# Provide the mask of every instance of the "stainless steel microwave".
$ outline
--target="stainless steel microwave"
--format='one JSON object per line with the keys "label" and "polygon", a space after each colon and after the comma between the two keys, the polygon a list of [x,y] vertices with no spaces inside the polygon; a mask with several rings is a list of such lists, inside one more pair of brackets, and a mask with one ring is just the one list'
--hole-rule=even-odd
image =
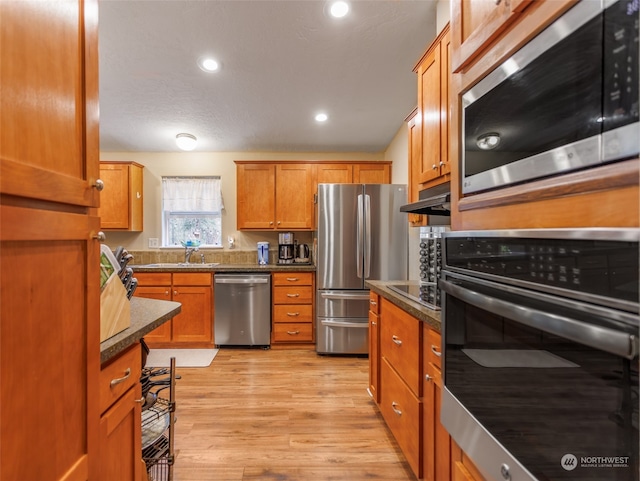
{"label": "stainless steel microwave", "polygon": [[463,99],[462,193],[476,193],[638,156],[640,141],[638,94],[638,18],[638,0],[582,0],[570,9],[465,93]]}

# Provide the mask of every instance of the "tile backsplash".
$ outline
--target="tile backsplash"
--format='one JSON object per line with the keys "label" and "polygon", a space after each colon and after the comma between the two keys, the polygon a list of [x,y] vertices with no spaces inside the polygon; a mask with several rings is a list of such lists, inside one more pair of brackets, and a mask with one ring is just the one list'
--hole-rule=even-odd
{"label": "tile backsplash", "polygon": [[[201,254],[204,255],[204,263],[210,263],[231,264],[252,265],[258,262],[256,250],[223,250],[201,248],[191,255],[191,263],[201,263]],[[184,250],[172,250],[151,250],[129,251],[133,256],[131,264],[136,265],[156,263],[177,263],[184,262]],[[278,250],[269,249],[269,264],[276,264],[278,260]]]}

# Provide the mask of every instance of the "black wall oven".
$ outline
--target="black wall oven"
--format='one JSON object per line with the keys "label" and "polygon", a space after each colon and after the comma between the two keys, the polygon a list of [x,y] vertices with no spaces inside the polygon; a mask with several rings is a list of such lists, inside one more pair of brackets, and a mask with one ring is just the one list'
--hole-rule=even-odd
{"label": "black wall oven", "polygon": [[443,366],[442,423],[487,479],[495,481],[554,481],[559,480],[638,481],[638,355],[639,229],[559,229],[499,231],[453,232],[444,233],[442,278]]}
{"label": "black wall oven", "polygon": [[582,0],[465,93],[462,98],[463,110],[462,189],[464,193],[472,193],[520,183],[609,162],[636,157],[639,151],[638,64],[639,0]]}

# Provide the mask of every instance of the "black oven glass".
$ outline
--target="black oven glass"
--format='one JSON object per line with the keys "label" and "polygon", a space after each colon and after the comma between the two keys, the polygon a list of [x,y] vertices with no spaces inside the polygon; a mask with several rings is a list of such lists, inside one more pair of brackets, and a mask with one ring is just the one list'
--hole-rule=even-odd
{"label": "black oven glass", "polygon": [[[445,307],[447,316],[445,340],[446,387],[487,430],[540,481],[563,480],[638,481],[638,360],[632,361],[543,332],[467,304],[447,294]],[[575,456],[580,466],[570,471],[563,468],[561,461],[566,454]]]}
{"label": "black oven glass", "polygon": [[[638,337],[640,333],[640,320],[638,316],[639,232],[634,229],[559,229],[534,231],[452,232],[444,237],[442,288],[443,330],[443,390],[452,396],[450,403],[442,408],[454,439],[465,449],[473,449],[493,437],[502,447],[503,455],[512,455],[537,481],[638,481],[639,419]],[[464,420],[465,426],[473,426],[475,436],[490,436],[482,441],[465,438],[455,420]],[[487,470],[500,461],[479,459]],[[566,455],[574,460],[574,470],[562,464]],[[476,456],[489,452],[477,450]]]}

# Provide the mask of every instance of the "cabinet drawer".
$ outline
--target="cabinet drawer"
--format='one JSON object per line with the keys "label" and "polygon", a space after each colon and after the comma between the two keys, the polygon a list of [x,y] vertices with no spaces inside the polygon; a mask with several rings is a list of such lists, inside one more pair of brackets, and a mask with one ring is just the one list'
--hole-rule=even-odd
{"label": "cabinet drawer", "polygon": [[210,273],[177,273],[173,272],[173,284],[176,286],[180,285],[187,286],[212,286],[212,278]]}
{"label": "cabinet drawer", "polygon": [[136,273],[134,268],[134,275],[137,280],[140,286],[171,286],[171,273]]}
{"label": "cabinet drawer", "polygon": [[370,291],[369,304],[369,311],[377,315],[379,314],[380,296],[372,291]]}
{"label": "cabinet drawer", "polygon": [[273,304],[312,304],[313,298],[313,290],[311,286],[290,286],[286,287],[273,287]]}
{"label": "cabinet drawer", "polygon": [[273,325],[273,342],[309,342],[313,341],[313,323],[278,323]]}
{"label": "cabinet drawer", "polygon": [[308,304],[293,304],[291,305],[275,305],[273,313],[273,323],[280,323],[282,322],[289,323],[293,322],[298,323],[309,323],[313,321],[312,313],[313,313],[312,305]]}
{"label": "cabinet drawer", "polygon": [[441,334],[431,329],[429,329],[427,334],[427,338],[425,348],[425,352],[427,356],[429,362],[441,369]]}
{"label": "cabinet drawer", "polygon": [[141,368],[141,348],[139,343],[136,344],[121,354],[112,362],[105,367],[101,369],[99,380],[99,398],[100,412],[103,413],[129,389],[140,380]]}
{"label": "cabinet drawer", "polygon": [[407,384],[416,396],[422,396],[421,368],[422,362],[421,356],[422,342],[422,327],[421,322],[390,303],[383,300],[381,308],[380,349],[381,356],[389,362]]}
{"label": "cabinet drawer", "polygon": [[380,383],[381,396],[380,409],[386,423],[393,434],[410,466],[417,478],[421,478],[422,474],[421,470],[420,455],[422,451],[422,437],[421,433],[422,419],[422,403],[410,390],[385,359],[381,360],[381,376]]}
{"label": "cabinet drawer", "polygon": [[309,272],[302,272],[290,273],[281,272],[277,273],[273,273],[272,276],[274,286],[295,285],[312,285],[313,273]]}

